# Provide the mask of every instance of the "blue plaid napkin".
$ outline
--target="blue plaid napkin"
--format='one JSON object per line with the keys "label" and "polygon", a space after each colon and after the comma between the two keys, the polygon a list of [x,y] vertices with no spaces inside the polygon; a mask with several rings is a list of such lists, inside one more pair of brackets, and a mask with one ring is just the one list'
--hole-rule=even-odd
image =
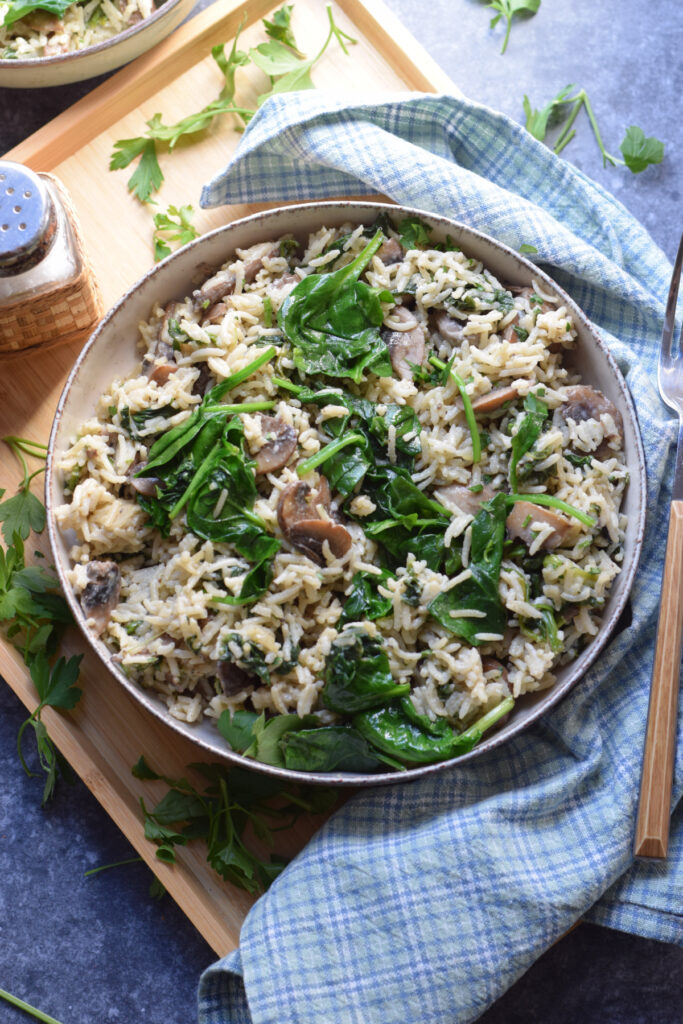
{"label": "blue plaid napkin", "polygon": [[[199,989],[200,1024],[446,1024],[472,1022],[580,917],[683,945],[683,803],[674,818],[669,861],[634,865],[631,851],[673,464],[675,426],[656,392],[656,364],[671,266],[646,232],[615,199],[506,118],[459,95],[387,97],[371,104],[350,104],[338,98],[307,92],[270,99],[250,124],[234,160],[203,189],[202,205],[380,193],[400,203],[451,216],[516,248],[525,242],[598,326],[626,376],[638,410],[647,460],[649,501],[645,547],[632,595],[633,624],[617,636],[575,690],[540,722],[490,755],[417,782],[366,791],[354,797],[327,823],[251,911],[242,928],[240,949],[204,972]],[[683,790],[683,741],[678,742],[674,806]]]}

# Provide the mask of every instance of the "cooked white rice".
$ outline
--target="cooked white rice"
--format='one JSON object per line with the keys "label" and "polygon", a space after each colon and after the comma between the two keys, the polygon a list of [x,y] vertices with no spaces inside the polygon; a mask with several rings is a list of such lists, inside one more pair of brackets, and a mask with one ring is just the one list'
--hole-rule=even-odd
{"label": "cooked white rice", "polygon": [[50,56],[84,49],[102,42],[150,16],[156,8],[153,0],[88,0],[82,3],[75,3],[68,7],[62,16],[38,9],[11,24],[5,25],[6,18],[11,11],[10,4],[0,2],[0,60],[23,60]]}
{"label": "cooked white rice", "polygon": [[[336,718],[319,704],[326,658],[339,633],[338,620],[356,572],[379,572],[380,551],[362,527],[376,507],[361,485],[344,506],[353,519],[345,519],[336,495],[328,513],[342,521],[352,540],[349,551],[320,565],[294,546],[280,528],[276,509],[284,488],[298,480],[296,465],[330,441],[324,426],[347,411],[339,405],[305,405],[276,386],[272,377],[294,377],[291,347],[281,336],[274,314],[298,280],[320,267],[338,269],[368,244],[362,226],[315,232],[299,260],[287,256],[276,241],[237,251],[222,269],[234,275],[236,286],[217,315],[188,298],[171,311],[185,337],[170,357],[158,345],[165,312],[160,306],[140,329],[140,351],[147,365],[125,380],[115,380],[59,464],[72,498],[55,512],[61,529],[73,531],[71,583],[77,596],[87,587],[89,562],[114,557],[121,574],[120,597],[102,634],[116,662],[143,686],[161,693],[171,715],[188,723],[242,707],[277,714],[317,712],[324,723]],[[344,380],[344,389],[377,403],[380,416],[390,402],[414,408],[422,431],[411,479],[451,513],[444,545],[462,545],[462,569],[451,578],[426,566],[418,551],[409,552],[380,591],[391,603],[391,613],[375,621],[362,621],[359,628],[382,639],[395,681],[408,682],[416,711],[462,728],[502,700],[553,686],[557,666],[571,660],[598,630],[603,606],[622,559],[625,519],[618,509],[627,480],[620,429],[609,411],[576,421],[562,412],[578,378],[563,359],[577,340],[571,314],[539,285],[500,303],[491,297],[505,286],[461,251],[410,250],[396,264],[375,255],[363,278],[374,288],[408,296],[402,318],[390,302],[383,305],[385,326],[401,332],[422,326],[429,354],[452,363],[473,401],[500,387],[516,389],[517,400],[478,416],[479,430],[485,432],[481,461],[474,465],[472,438],[454,380],[432,386],[409,379],[368,374],[359,386]],[[280,543],[269,589],[251,605],[226,606],[213,599],[238,594],[249,566],[231,545],[203,539],[188,531],[184,511],[174,519],[166,539],[149,523],[130,483],[160,431],[183,422],[200,400],[200,373],[213,385],[253,361],[270,340],[278,345],[278,356],[229,393],[229,402],[275,401],[269,413],[296,431],[297,447],[285,466],[259,477],[254,511]],[[459,507],[449,487],[507,490],[512,439],[524,417],[523,399],[531,392],[541,395],[550,412],[539,438],[517,467],[526,493],[548,493],[595,519],[590,529],[572,517],[561,544],[552,546],[553,528],[533,513],[525,556],[507,545],[498,586],[506,621],[503,633],[480,630],[473,645],[444,628],[429,612],[429,602],[468,578],[474,513]],[[222,661],[244,662],[244,652],[256,648],[273,671],[267,684],[252,675],[241,689],[224,691],[218,671]],[[254,457],[265,442],[259,415],[242,415],[246,449]],[[558,629],[555,651],[540,627],[544,608],[551,609]],[[130,417],[136,412],[172,406],[172,410],[131,430]],[[434,313],[448,309],[457,340],[449,340],[435,326]],[[172,370],[155,381],[148,374],[170,362]],[[388,460],[396,459],[396,439],[388,432]],[[477,620],[481,613],[474,607],[458,614]],[[325,380],[319,386],[327,391],[341,382]],[[294,663],[280,675],[276,669],[283,661]],[[417,585],[418,599],[404,600]]]}

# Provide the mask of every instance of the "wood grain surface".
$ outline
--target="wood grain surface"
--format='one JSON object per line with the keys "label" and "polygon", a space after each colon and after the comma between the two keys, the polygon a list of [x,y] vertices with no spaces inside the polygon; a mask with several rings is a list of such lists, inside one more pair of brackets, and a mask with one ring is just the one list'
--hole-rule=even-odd
{"label": "wood grain surface", "polygon": [[[125,189],[131,169],[109,173],[107,168],[114,140],[141,135],[145,121],[160,111],[167,123],[178,120],[216,98],[223,79],[210,54],[212,44],[231,41],[242,19],[246,19],[239,47],[245,50],[265,40],[260,18],[280,5],[269,0],[220,0],[6,155],[39,171],[51,171],[65,184],[78,211],[84,238],[107,309],[152,265],[152,213],[171,204],[197,203],[201,186],[230,159],[241,137],[227,117],[217,119],[207,132],[159,159],[165,178],[156,209],[140,205]],[[180,849],[175,869],[155,859],[155,848],[144,839],[138,798],[154,804],[164,791],[164,784],[136,781],[129,771],[141,753],[163,774],[178,775],[198,756],[194,746],[140,708],[93,655],[86,653],[81,670],[82,700],[72,713],[62,715],[47,708],[42,717],[58,747],[215,951],[222,956],[237,945],[240,927],[253,899],[217,877],[207,865],[202,845]],[[317,86],[368,99],[386,91],[453,91],[454,85],[382,4],[371,0],[341,0],[333,5],[338,24],[358,40],[348,57],[332,45],[312,74]],[[14,362],[0,370],[0,435],[19,435],[46,442],[58,398],[81,345],[69,344]],[[328,26],[323,0],[296,0],[293,28],[304,52],[315,53]],[[31,712],[37,706],[36,694],[21,658],[9,644],[0,641],[0,673]],[[269,84],[258,68],[239,68],[236,102],[252,107]],[[202,233],[261,207],[243,205],[196,213],[195,224]],[[0,487],[12,492],[20,481],[19,469],[6,446],[0,444]],[[282,852],[292,854],[302,847],[320,822],[308,818],[285,836]],[[66,656],[86,651],[80,635],[75,629],[66,636],[62,651]],[[37,545],[49,556],[45,535]]]}
{"label": "wood grain surface", "polygon": [[634,848],[635,857],[663,859],[667,856],[669,834],[681,659],[681,640],[683,624],[683,501],[673,501],[671,505],[655,654],[653,669]]}

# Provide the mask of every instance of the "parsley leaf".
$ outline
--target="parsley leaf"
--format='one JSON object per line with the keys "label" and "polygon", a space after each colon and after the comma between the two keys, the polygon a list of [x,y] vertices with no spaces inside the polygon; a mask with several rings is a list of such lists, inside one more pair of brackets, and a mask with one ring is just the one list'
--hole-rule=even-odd
{"label": "parsley leaf", "polygon": [[165,213],[161,212],[155,214],[153,219],[155,228],[153,236],[155,262],[160,260],[171,254],[172,249],[168,243],[177,242],[180,247],[198,237],[199,233],[191,222],[193,214],[193,208],[190,204],[179,207],[170,204]]}
{"label": "parsley leaf", "polygon": [[538,249],[534,246],[528,243],[524,243],[519,247],[518,252],[521,254],[538,254]]}
{"label": "parsley leaf", "polygon": [[636,126],[629,126],[620,147],[626,166],[635,174],[642,172],[648,165],[661,163],[664,155],[664,144],[655,137],[646,137],[641,129]]}
{"label": "parsley leaf", "polygon": [[526,120],[525,128],[539,141],[544,141],[548,128],[549,121],[553,113],[564,104],[573,102],[575,98],[568,96],[576,86],[570,84],[564,88],[540,110],[533,109],[529,97],[524,95],[523,104]]}
{"label": "parsley leaf", "polygon": [[501,55],[505,53],[508,43],[512,25],[512,18],[516,14],[525,12],[532,15],[536,13],[540,9],[541,0],[492,0],[487,5],[487,7],[498,12],[491,20],[490,24],[490,28],[494,29],[502,17],[506,19],[506,31],[501,51]]}
{"label": "parsley leaf", "polygon": [[29,491],[22,491],[0,505],[0,520],[3,524],[2,531],[5,540],[9,545],[17,533],[23,541],[28,538],[30,531],[41,532],[45,525],[45,509],[41,502]]}
{"label": "parsley leaf", "polygon": [[0,490],[0,519],[6,547],[0,547],[0,623],[6,636],[22,654],[38,692],[39,704],[22,725],[16,741],[20,762],[29,776],[36,775],[27,766],[22,749],[23,736],[30,726],[34,732],[39,764],[45,775],[43,805],[53,794],[59,772],[70,781],[72,773],[68,764],[53,744],[40,717],[44,706],[65,710],[73,708],[82,694],[75,685],[81,658],[59,659],[52,669],[49,664],[64,626],[72,621],[65,599],[59,592],[57,578],[42,567],[25,565],[24,541],[33,529],[38,534],[44,529],[46,519],[44,506],[29,490],[32,479],[44,470],[44,465],[30,474],[25,456],[45,460],[46,446],[23,438],[6,436],[5,441],[19,460],[23,469],[23,478],[18,494],[2,502],[5,491]]}
{"label": "parsley leaf", "polygon": [[347,56],[346,43],[355,44],[356,40],[341,30],[335,23],[331,7],[328,3],[327,8],[329,31],[326,39],[318,53],[312,58],[301,57],[282,42],[275,40],[260,45],[250,51],[251,60],[271,78],[271,90],[257,97],[259,107],[271,96],[285,92],[304,90],[315,88],[311,76],[311,71],[327,49],[334,36]]}
{"label": "parsley leaf", "polygon": [[271,38],[283,43],[292,48],[298,55],[303,56],[296,43],[291,27],[291,17],[293,8],[293,4],[284,4],[282,8],[273,13],[272,22],[264,18],[263,23],[267,35]]}
{"label": "parsley leaf", "polygon": [[581,89],[574,95],[569,95],[575,87],[571,84],[563,89],[540,110],[533,109],[529,97],[525,95],[523,101],[527,130],[540,141],[544,141],[547,133],[553,121],[565,122],[554,143],[553,152],[558,156],[575,136],[574,123],[581,109],[585,110],[603,159],[603,166],[626,166],[634,173],[640,173],[651,164],[661,163],[664,153],[664,143],[653,137],[645,137],[644,132],[636,126],[629,127],[620,148],[624,157],[623,161],[612,155],[605,148],[593,109],[585,90]]}
{"label": "parsley leaf", "polygon": [[265,890],[286,865],[286,860],[276,854],[261,855],[254,849],[248,825],[262,845],[273,847],[273,832],[292,824],[302,812],[319,813],[330,809],[338,797],[335,791],[297,785],[285,790],[280,780],[218,765],[194,764],[188,767],[201,773],[209,785],[201,791],[185,778],[174,779],[159,775],[142,756],[133,769],[133,775],[139,779],[163,781],[170,789],[150,811],[141,799],[146,837],[157,845],[157,857],[165,863],[175,863],[175,846],[183,846],[192,840],[205,840],[207,849],[207,861],[222,878],[251,893]]}

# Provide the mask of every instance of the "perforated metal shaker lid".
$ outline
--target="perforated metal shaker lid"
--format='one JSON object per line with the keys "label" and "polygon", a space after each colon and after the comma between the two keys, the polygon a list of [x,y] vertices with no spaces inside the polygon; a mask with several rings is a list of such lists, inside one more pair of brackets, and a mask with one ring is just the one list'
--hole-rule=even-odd
{"label": "perforated metal shaker lid", "polygon": [[55,207],[46,183],[33,171],[15,162],[0,160],[0,276],[6,277],[25,272],[35,266],[45,257],[54,240],[57,224]]}

